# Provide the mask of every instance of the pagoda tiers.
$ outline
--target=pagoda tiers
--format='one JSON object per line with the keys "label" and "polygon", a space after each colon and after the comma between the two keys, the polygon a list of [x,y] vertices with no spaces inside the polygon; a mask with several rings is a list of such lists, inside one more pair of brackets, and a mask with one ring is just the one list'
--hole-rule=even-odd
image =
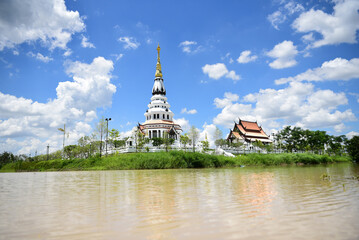
{"label": "pagoda tiers", "polygon": [[252,122],[239,119],[239,123],[235,123],[233,130],[231,130],[226,140],[232,143],[245,142],[249,143],[257,141],[257,140],[262,142],[264,144],[268,144],[272,142],[269,138],[269,136],[263,131],[262,127],[258,126],[257,122]]}
{"label": "pagoda tiers", "polygon": [[167,101],[166,92],[164,85],[164,81],[162,77],[161,65],[160,60],[160,46],[158,45],[157,49],[158,53],[154,83],[152,90],[152,94],[151,101],[145,113],[146,121],[142,124],[138,123],[138,128],[141,132],[143,134],[150,139],[158,137],[162,138],[167,137],[178,140],[182,131],[181,126],[173,122],[173,118],[174,114],[170,109],[170,105]]}

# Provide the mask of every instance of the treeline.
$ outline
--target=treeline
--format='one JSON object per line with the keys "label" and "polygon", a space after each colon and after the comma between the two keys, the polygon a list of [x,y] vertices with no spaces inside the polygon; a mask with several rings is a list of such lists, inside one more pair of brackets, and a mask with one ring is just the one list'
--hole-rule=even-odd
{"label": "treeline", "polygon": [[312,131],[307,129],[303,129],[299,127],[295,127],[287,126],[275,135],[275,140],[277,144],[282,149],[288,152],[301,151],[311,151],[315,153],[324,153],[340,155],[346,151],[347,147],[350,142],[345,135],[335,136],[329,135],[324,131]]}
{"label": "treeline", "polygon": [[173,151],[168,152],[146,153],[135,153],[115,154],[100,158],[98,155],[85,159],[71,159],[66,161],[58,160],[27,162],[21,162],[11,163],[4,166],[0,171],[7,172],[38,171],[54,171],[99,170],[116,170],[139,169],[152,169],[207,168],[234,167],[251,166],[267,166],[290,165],[320,164],[340,162],[346,162],[350,161],[349,156],[334,156],[310,154],[306,153],[296,154],[292,153],[272,154],[251,154],[241,155],[234,157],[229,157],[221,155],[212,155],[195,152]]}

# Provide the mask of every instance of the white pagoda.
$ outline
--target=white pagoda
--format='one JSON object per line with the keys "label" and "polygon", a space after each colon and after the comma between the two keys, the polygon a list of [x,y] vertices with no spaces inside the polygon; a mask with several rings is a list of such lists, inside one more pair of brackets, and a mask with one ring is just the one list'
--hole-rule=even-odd
{"label": "white pagoda", "polygon": [[148,108],[145,113],[146,121],[142,124],[138,124],[138,128],[146,137],[150,139],[155,138],[163,138],[167,137],[171,138],[175,140],[179,140],[182,129],[180,125],[173,122],[174,113],[169,109],[171,105],[167,102],[166,91],[164,84],[163,75],[162,75],[160,59],[160,46],[158,45],[157,49],[158,53],[154,83],[152,90],[152,95],[150,104],[148,104]]}

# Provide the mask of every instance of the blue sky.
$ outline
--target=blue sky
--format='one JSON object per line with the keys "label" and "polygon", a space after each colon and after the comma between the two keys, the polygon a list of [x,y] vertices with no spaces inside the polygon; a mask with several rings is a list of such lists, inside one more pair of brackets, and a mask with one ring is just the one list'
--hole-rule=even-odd
{"label": "blue sky", "polygon": [[53,151],[62,147],[62,135],[57,129],[65,123],[69,132],[68,144],[75,143],[79,137],[90,134],[100,117],[111,117],[110,127],[120,130],[125,137],[138,122],[145,122],[144,113],[150,100],[156,64],[156,47],[160,42],[162,70],[169,102],[177,120],[186,132],[192,124],[201,131],[201,139],[206,135],[212,143],[215,127],[222,129],[224,138],[236,119],[257,120],[269,134],[289,125],[316,130],[324,130],[333,135],[359,135],[359,49],[358,40],[359,18],[359,0],[313,1],[276,0],[250,1],[67,1],[58,0],[34,1],[6,0],[0,3],[0,119],[0,151],[11,151],[15,153],[44,153],[48,143]]}

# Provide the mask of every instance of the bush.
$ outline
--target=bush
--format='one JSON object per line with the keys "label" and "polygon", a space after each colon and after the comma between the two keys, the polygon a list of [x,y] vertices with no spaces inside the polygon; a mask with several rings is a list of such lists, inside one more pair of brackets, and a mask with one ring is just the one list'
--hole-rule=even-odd
{"label": "bush", "polygon": [[352,160],[352,161],[357,162],[359,161],[359,136],[354,136],[353,138],[347,141],[347,151],[350,156]]}

